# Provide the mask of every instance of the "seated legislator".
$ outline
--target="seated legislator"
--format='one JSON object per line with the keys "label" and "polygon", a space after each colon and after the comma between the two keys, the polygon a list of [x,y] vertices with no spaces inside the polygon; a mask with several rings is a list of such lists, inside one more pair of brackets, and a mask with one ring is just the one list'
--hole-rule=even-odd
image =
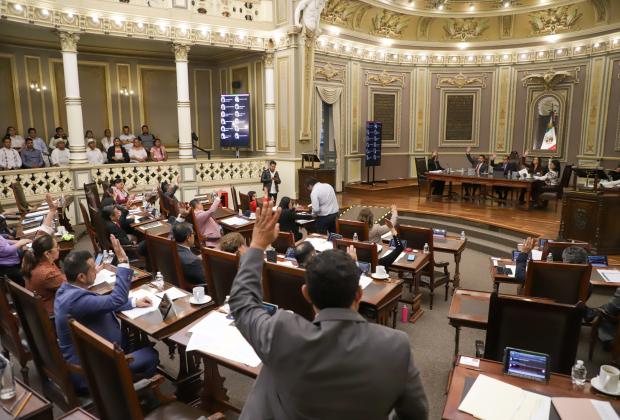
{"label": "seated legislator", "polygon": [[149,151],[150,155],[152,161],[157,162],[166,161],[168,158],[167,152],[164,146],[159,138],[155,138],[153,142],[153,147],[151,147]]}
{"label": "seated legislator", "polygon": [[[121,245],[133,245],[137,243],[136,239],[132,236],[131,238],[126,230],[127,222],[128,224],[126,217],[120,206],[113,205],[109,205],[101,208],[101,216],[104,222],[107,234],[111,234],[117,238]],[[138,253],[143,256],[147,256],[147,248],[146,241],[142,241],[136,245],[138,245]]]}
{"label": "seated legislator", "polygon": [[316,251],[312,244],[307,241],[303,241],[296,246],[294,251],[294,255],[299,267],[304,269],[309,260],[316,255]]}
{"label": "seated legislator", "polygon": [[222,236],[221,233],[221,227],[213,217],[220,204],[220,198],[218,197],[213,200],[213,202],[208,210],[204,210],[202,203],[196,199],[191,200],[189,204],[193,211],[193,217],[200,231],[201,236],[205,238],[206,246],[215,247]]}
{"label": "seated legislator", "polygon": [[115,178],[112,183],[111,190],[114,197],[115,202],[118,204],[124,205],[128,207],[131,206],[132,202],[136,195],[130,195],[126,188],[123,178]]}
{"label": "seated legislator", "polygon": [[[120,323],[114,312],[127,310],[137,307],[148,307],[153,304],[148,297],[128,299],[133,271],[128,264],[128,259],[118,240],[111,235],[110,240],[118,261],[115,284],[111,294],[99,295],[89,290],[96,278],[97,270],[94,259],[88,251],[73,251],[63,260],[63,270],[68,281],[61,286],[56,293],[54,304],[55,324],[60,348],[64,358],[70,363],[80,365],[79,357],[74,347],[68,322],[70,317],[75,319],[103,338],[118,345],[127,352],[128,344],[122,332]],[[153,347],[147,345],[128,354],[132,359],[128,364],[136,380],[153,376],[159,363],[159,355]],[[72,374],[72,380],[79,394],[84,394],[87,390],[86,380],[82,375]]]}
{"label": "seated legislator", "polygon": [[390,208],[391,208],[391,213],[390,224],[381,225],[377,223],[376,225],[374,222],[374,216],[372,212],[369,208],[363,208],[360,212],[358,216],[357,220],[368,224],[369,228],[369,241],[379,244],[382,242],[382,235],[383,235],[391,231],[393,226],[397,224],[398,216],[397,206],[393,203]]}
{"label": "seated legislator", "polygon": [[[505,177],[509,176],[510,172],[517,172],[519,169],[513,158],[512,161],[509,155],[504,155],[501,163],[495,163],[495,160],[498,154],[494,153],[491,156],[490,165],[495,173],[501,174]],[[498,198],[501,200],[506,200],[508,196],[509,188],[507,187],[493,187],[494,191],[498,193]]]}
{"label": "seated legislator", "polygon": [[10,137],[6,136],[3,139],[2,148],[0,148],[0,170],[7,170],[20,169],[22,165],[22,160],[20,156],[19,152],[11,147],[11,141]]}
{"label": "seated legislator", "polygon": [[[281,232],[292,232],[295,238],[295,241],[300,241],[303,235],[299,230],[299,226],[296,222],[296,220],[307,220],[312,218],[312,216],[308,214],[300,214],[292,207],[292,203],[290,197],[282,197],[279,206],[282,209],[279,221]],[[254,212],[257,210],[254,207]]]}
{"label": "seated legislator", "polygon": [[535,203],[535,206],[543,208],[547,206],[547,202],[543,202],[540,197],[543,192],[550,191],[555,191],[558,185],[561,168],[559,160],[554,159],[550,162],[548,171],[543,176],[534,176],[535,179],[540,182],[535,182],[532,188],[532,198]]}
{"label": "seated legislator", "polygon": [[69,165],[70,161],[70,151],[66,147],[66,143],[63,139],[59,139],[56,143],[56,147],[52,151],[50,155],[50,160],[51,166],[65,166]]}
{"label": "seated legislator", "polygon": [[178,200],[175,196],[175,194],[178,189],[179,180],[179,176],[177,174],[177,176],[173,182],[168,183],[167,181],[163,181],[161,184],[161,188],[165,196],[173,200],[178,201]]}
{"label": "seated legislator", "polygon": [[530,152],[526,150],[522,158],[522,163],[528,170],[532,175],[543,176],[549,169],[543,165],[540,158],[536,156],[532,158],[532,162],[527,162],[526,159]]}
{"label": "seated legislator", "polygon": [[114,163],[128,163],[130,160],[129,154],[123,145],[121,140],[118,137],[114,138],[113,146],[110,146],[107,150],[107,163],[113,164]]}
{"label": "seated legislator", "polygon": [[255,191],[248,191],[249,209],[251,213],[255,213],[256,212],[257,204],[257,195]]}
{"label": "seated legislator", "polygon": [[408,336],[403,332],[368,322],[357,312],[363,292],[359,284],[359,271],[354,262],[346,253],[338,250],[327,251],[310,259],[306,267],[305,283],[301,292],[317,313],[313,323],[292,312],[280,309],[270,316],[264,309],[261,276],[264,263],[264,250],[277,238],[279,231],[277,224],[281,210],[272,213],[272,203],[266,203],[258,210],[250,247],[241,258],[240,266],[231,290],[229,304],[237,327],[259,356],[263,365],[255,384],[246,401],[239,419],[260,418],[294,419],[303,418],[332,419],[385,419],[393,410],[400,419],[428,419],[428,404],[419,371],[415,365]]}
{"label": "seated legislator", "polygon": [[[471,147],[466,148],[466,159],[470,162],[472,170],[474,168],[475,175],[478,176],[488,171],[488,165],[486,162],[486,156],[483,154],[481,154],[475,159],[471,157]],[[463,187],[465,191],[465,196],[475,195],[476,192],[479,187],[479,185],[468,183],[463,183]]]}
{"label": "seated legislator", "polygon": [[246,243],[245,237],[238,232],[231,232],[221,237],[219,243],[218,248],[222,251],[234,254],[240,253],[240,254],[244,253],[247,248]]}
{"label": "seated legislator", "polygon": [[[437,150],[433,150],[431,157],[427,160],[427,168],[429,172],[431,171],[444,170],[439,161],[439,156]],[[439,196],[443,195],[445,185],[444,181],[437,180],[433,180],[431,183],[432,191],[432,195],[436,195]]]}
{"label": "seated legislator", "polygon": [[[528,237],[525,242],[516,260],[515,279],[516,280],[523,284],[526,278],[526,273],[527,263],[529,259],[531,250],[533,249],[536,242],[536,238]],[[563,250],[562,257],[563,263],[572,264],[588,264],[587,253],[583,247],[571,246]]]}
{"label": "seated legislator", "polygon": [[[22,256],[26,249],[26,245],[31,244],[33,240],[24,238],[19,240],[11,239],[7,239],[4,235],[0,235],[0,276],[6,276],[10,279],[23,286],[25,285],[24,279],[21,272]],[[37,236],[43,233],[49,234],[53,234],[54,230],[52,226],[57,212],[57,207],[50,194],[46,194],[46,201],[49,207],[48,213],[36,234]]]}
{"label": "seated legislator", "polygon": [[34,142],[32,138],[27,138],[25,141],[25,147],[21,149],[20,155],[22,162],[22,167],[26,169],[32,169],[44,167],[45,165],[41,151],[36,149],[34,146]]}
{"label": "seated legislator", "polygon": [[129,149],[128,153],[130,158],[130,162],[136,163],[140,163],[148,161],[148,152],[146,148],[142,145],[142,141],[138,138],[134,138],[133,143],[133,147]]}
{"label": "seated legislator", "polygon": [[183,274],[186,282],[196,285],[199,284],[205,284],[206,280],[202,258],[191,251],[191,248],[194,243],[194,234],[192,226],[188,223],[183,222],[179,223],[175,223],[172,229],[173,237],[177,244],[177,250],[182,268]]}
{"label": "seated legislator", "polygon": [[86,154],[89,164],[96,165],[100,165],[105,163],[106,158],[99,148],[96,147],[96,139],[92,138],[88,140]]}

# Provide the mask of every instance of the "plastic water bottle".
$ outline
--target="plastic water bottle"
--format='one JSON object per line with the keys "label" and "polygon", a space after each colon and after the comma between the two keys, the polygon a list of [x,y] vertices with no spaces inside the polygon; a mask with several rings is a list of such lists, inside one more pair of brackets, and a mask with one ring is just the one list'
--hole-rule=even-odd
{"label": "plastic water bottle", "polygon": [[466,238],[466,234],[464,230],[462,230],[460,234],[460,238],[461,240],[465,240]]}
{"label": "plastic water bottle", "polygon": [[430,251],[430,249],[428,243],[425,243],[423,248],[423,252],[424,254],[428,254]]}
{"label": "plastic water bottle", "polygon": [[408,321],[409,315],[409,311],[407,306],[405,305],[403,305],[401,312],[401,322],[403,323],[407,323]]}
{"label": "plastic water bottle", "polygon": [[353,241],[357,241],[359,240],[357,232],[354,232],[353,237]]}
{"label": "plastic water bottle", "polygon": [[13,373],[13,365],[11,361],[0,354],[0,400],[7,400],[15,397],[16,393],[15,383]]}
{"label": "plastic water bottle", "polygon": [[102,263],[105,264],[109,263],[108,259],[109,257],[108,252],[107,250],[103,250]]}
{"label": "plastic water bottle", "polygon": [[113,250],[109,250],[108,253],[108,262],[110,265],[113,261],[115,257],[114,251]]}
{"label": "plastic water bottle", "polygon": [[546,259],[547,262],[552,262],[554,261],[553,256],[554,255],[550,252],[549,252]]}
{"label": "plastic water bottle", "polygon": [[164,278],[162,274],[158,271],[156,274],[155,281],[154,283],[159,290],[162,291],[163,291],[164,285]]}
{"label": "plastic water bottle", "polygon": [[577,360],[575,365],[572,368],[571,376],[573,385],[579,387],[583,387],[586,381],[587,371],[585,366],[582,360]]}

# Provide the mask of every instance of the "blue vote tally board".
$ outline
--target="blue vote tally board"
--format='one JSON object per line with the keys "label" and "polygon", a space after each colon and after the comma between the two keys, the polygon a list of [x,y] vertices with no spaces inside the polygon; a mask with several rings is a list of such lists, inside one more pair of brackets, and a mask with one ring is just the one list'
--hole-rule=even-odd
{"label": "blue vote tally board", "polygon": [[220,121],[220,138],[222,147],[246,147],[250,145],[250,94],[235,94],[233,95],[221,95],[219,111]]}
{"label": "blue vote tally board", "polygon": [[381,162],[381,153],[382,131],[382,123],[378,121],[367,121],[366,128],[366,136],[365,159],[365,166],[380,166]]}

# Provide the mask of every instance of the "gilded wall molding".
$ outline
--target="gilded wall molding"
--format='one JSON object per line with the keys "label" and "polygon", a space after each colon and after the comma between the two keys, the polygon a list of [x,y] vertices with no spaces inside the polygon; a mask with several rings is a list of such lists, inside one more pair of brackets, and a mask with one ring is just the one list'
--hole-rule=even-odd
{"label": "gilded wall molding", "polygon": [[321,20],[326,23],[347,27],[354,29],[359,28],[361,21],[368,10],[370,10],[371,6],[361,2],[346,0],[329,0],[323,10],[321,16]]}
{"label": "gilded wall molding", "polygon": [[409,25],[410,18],[405,15],[391,11],[387,9],[383,9],[380,13],[374,16],[371,21],[372,25],[371,34],[387,38],[401,38],[403,30]]}
{"label": "gilded wall molding", "polygon": [[388,86],[395,86],[404,87],[406,73],[388,73],[385,69],[380,72],[365,70],[365,86],[378,85],[383,87]]}
{"label": "gilded wall molding", "polygon": [[452,18],[447,20],[443,27],[447,39],[454,40],[462,42],[479,39],[489,27],[489,19],[467,18]]}
{"label": "gilded wall molding", "polygon": [[500,39],[509,39],[513,37],[514,31],[514,17],[511,15],[507,15],[499,17],[500,21]]}
{"label": "gilded wall molding", "polygon": [[532,13],[529,16],[529,21],[532,28],[532,35],[538,35],[555,34],[559,32],[564,32],[572,30],[576,23],[580,20],[583,15],[576,7],[566,6],[560,6],[562,7],[553,8]]}
{"label": "gilded wall molding", "polygon": [[[345,82],[345,75],[346,67],[333,64],[329,62],[325,63],[315,62],[315,80],[322,79],[328,81],[336,81]],[[324,66],[320,66],[321,63]]]}
{"label": "gilded wall molding", "polygon": [[483,74],[468,74],[466,75],[461,72],[455,75],[437,74],[437,83],[435,87],[437,89],[444,87],[455,87],[461,89],[465,87],[475,87],[486,88],[486,83],[487,75]]}
{"label": "gilded wall molding", "polygon": [[558,84],[571,83],[579,84],[580,82],[579,76],[580,72],[580,67],[575,67],[574,69],[566,70],[555,70],[551,68],[547,70],[542,70],[535,73],[525,72],[525,76],[521,80],[524,87],[532,85],[542,85],[546,91],[552,91]]}

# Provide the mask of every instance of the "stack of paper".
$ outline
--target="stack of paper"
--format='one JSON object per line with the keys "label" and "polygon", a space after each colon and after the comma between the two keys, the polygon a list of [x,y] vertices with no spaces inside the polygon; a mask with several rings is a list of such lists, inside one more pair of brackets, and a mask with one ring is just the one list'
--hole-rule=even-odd
{"label": "stack of paper", "polygon": [[98,272],[95,280],[93,285],[97,285],[106,282],[110,284],[114,284],[116,280],[116,273],[107,269],[102,269],[102,270]]}
{"label": "stack of paper", "polygon": [[163,225],[159,222],[155,222],[153,223],[147,224],[142,226],[142,228],[147,230],[150,229],[162,226]]}
{"label": "stack of paper", "polygon": [[156,293],[157,298],[163,298],[163,294],[167,294],[169,299],[172,301],[184,297],[188,295],[188,293],[175,287],[172,287],[162,292]]}
{"label": "stack of paper", "polygon": [[387,232],[381,236],[382,240],[388,241],[392,239],[393,237],[393,236],[392,232]]}
{"label": "stack of paper", "polygon": [[599,274],[601,275],[606,282],[614,282],[612,283],[620,282],[620,270],[598,269]]}
{"label": "stack of paper", "polygon": [[243,218],[236,216],[232,216],[232,217],[224,219],[223,222],[232,226],[242,226],[250,223],[250,221],[244,218]]}
{"label": "stack of paper", "polygon": [[292,261],[287,260],[281,261],[283,260],[278,260],[276,263],[279,265],[291,267],[295,267],[295,266]]}
{"label": "stack of paper", "polygon": [[191,351],[195,350],[232,360],[252,367],[256,367],[262,362],[254,350],[241,334],[234,324],[233,320],[227,319],[227,315],[217,311],[212,311],[188,331],[192,334],[187,346],[187,351]]}
{"label": "stack of paper", "polygon": [[23,235],[28,235],[34,233],[36,233],[40,228],[39,226],[23,230]]}
{"label": "stack of paper", "polygon": [[322,252],[328,250],[333,249],[333,245],[332,242],[328,241],[325,238],[321,238],[311,237],[306,239],[306,241],[311,243],[317,252]]}
{"label": "stack of paper", "polygon": [[137,289],[129,292],[129,297],[130,299],[134,298],[139,299],[143,297],[147,297],[151,300],[152,304],[150,307],[142,308],[135,308],[121,312],[130,319],[134,319],[154,311],[158,310],[158,307],[161,301],[161,299],[151,292],[145,289]]}
{"label": "stack of paper", "polygon": [[508,275],[508,277],[513,278],[515,277],[516,271],[516,265],[505,265],[505,269],[506,268],[511,270],[511,274]]}

